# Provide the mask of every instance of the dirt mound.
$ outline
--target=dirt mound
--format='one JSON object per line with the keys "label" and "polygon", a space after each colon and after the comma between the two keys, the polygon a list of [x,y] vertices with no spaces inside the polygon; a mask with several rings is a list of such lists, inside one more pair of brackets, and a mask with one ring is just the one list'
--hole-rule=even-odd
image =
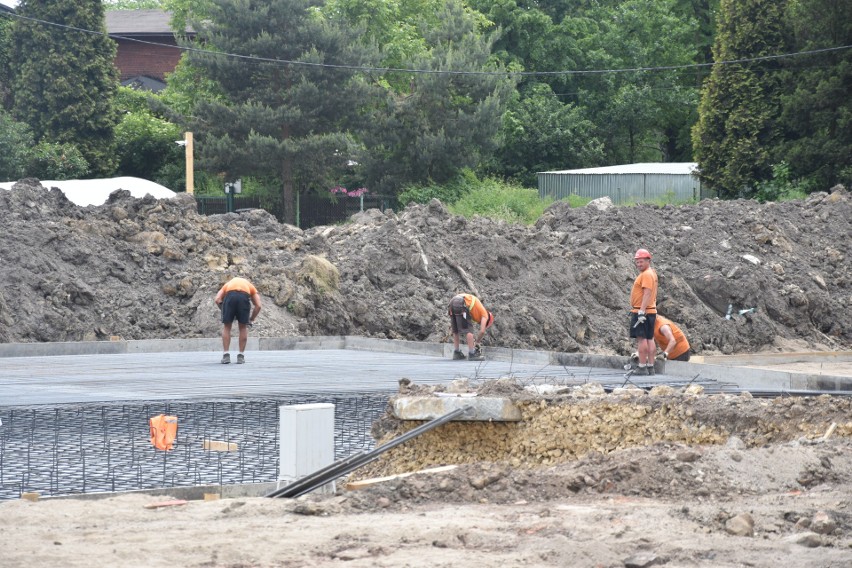
{"label": "dirt mound", "polygon": [[[355,216],[349,224],[304,230],[281,224],[262,210],[204,217],[197,214],[194,200],[188,194],[165,200],[132,198],[127,191],[114,192],[103,206],[76,207],[57,190],[47,190],[30,178],[0,193],[0,219],[3,223],[0,304],[0,342],[20,342],[197,337],[215,337],[219,334],[218,312],[212,300],[220,284],[236,273],[251,278],[262,294],[265,309],[251,334],[265,336],[354,334],[382,338],[440,341],[447,339],[446,303],[456,291],[474,291],[497,316],[486,343],[508,347],[625,354],[632,349],[627,337],[627,296],[635,274],[631,254],[639,246],[651,249],[660,278],[659,310],[682,326],[697,353],[730,353],[797,347],[801,349],[848,349],[852,344],[852,309],[848,255],[852,217],[849,194],[842,188],[810,196],[806,201],[761,205],[748,201],[705,201],[693,206],[642,206],[612,209],[551,207],[534,227],[517,226],[482,218],[468,219],[452,215],[437,201],[395,213],[372,210]],[[724,318],[731,304],[734,317]]]}
{"label": "dirt mound", "polygon": [[[456,421],[445,424],[383,454],[376,460],[352,474],[358,479],[402,474],[448,464],[505,463],[514,470],[537,469],[627,450],[661,444],[681,444],[685,446],[725,445],[736,439],[739,447],[760,447],[794,441],[819,439],[829,431],[837,437],[852,437],[852,398],[831,396],[754,398],[750,393],[703,395],[700,386],[694,385],[676,390],[663,384],[648,391],[637,388],[618,388],[608,395],[600,385],[588,383],[555,395],[506,394],[520,411],[521,421]],[[418,426],[418,422],[395,419],[392,413],[393,398],[384,416],[374,424],[373,431],[379,446],[399,437]],[[410,398],[412,387],[408,384],[398,398]]]}
{"label": "dirt mound", "polygon": [[[731,438],[727,444],[712,446],[693,446],[682,444],[662,443],[604,454],[594,452],[579,460],[539,469],[517,469],[504,462],[480,462],[460,465],[452,470],[416,474],[375,484],[347,494],[347,507],[358,510],[378,508],[397,509],[423,503],[479,503],[510,504],[518,501],[545,502],[570,496],[609,494],[660,498],[684,502],[695,501],[732,502],[743,496],[804,491],[818,487],[848,487],[852,480],[852,438],[839,438],[823,442],[802,439],[750,449],[739,438]],[[852,530],[852,515],[846,515],[846,530]]]}

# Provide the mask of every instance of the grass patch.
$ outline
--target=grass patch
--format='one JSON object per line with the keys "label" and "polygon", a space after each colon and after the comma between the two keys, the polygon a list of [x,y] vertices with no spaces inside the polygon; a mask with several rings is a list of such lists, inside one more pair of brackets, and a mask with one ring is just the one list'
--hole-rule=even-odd
{"label": "grass patch", "polygon": [[481,181],[477,186],[471,189],[448,208],[452,213],[468,217],[478,215],[495,219],[501,219],[509,223],[532,224],[540,217],[546,207],[553,203],[553,198],[541,199],[535,189],[511,185],[499,180],[487,179]]}

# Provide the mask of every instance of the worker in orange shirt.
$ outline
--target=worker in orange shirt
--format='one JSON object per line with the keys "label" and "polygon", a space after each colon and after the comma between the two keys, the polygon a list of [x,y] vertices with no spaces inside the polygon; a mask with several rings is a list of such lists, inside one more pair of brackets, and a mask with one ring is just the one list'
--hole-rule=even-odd
{"label": "worker in orange shirt", "polygon": [[654,339],[659,348],[663,350],[659,357],[668,360],[689,361],[690,357],[690,345],[685,335],[681,329],[669,319],[657,314],[654,325]]}
{"label": "worker in orange shirt", "polygon": [[630,294],[631,309],[630,332],[630,337],[635,338],[637,342],[638,364],[637,375],[654,375],[654,357],[656,350],[654,343],[654,321],[656,317],[656,300],[658,285],[658,278],[656,272],[651,266],[651,254],[647,249],[639,248],[634,255],[634,263],[638,271],[638,275],[633,284]]}
{"label": "worker in orange shirt", "polygon": [[229,345],[230,347],[232,325],[234,320],[238,320],[239,332],[239,352],[236,363],[241,364],[245,362],[244,353],[248,336],[248,327],[252,325],[261,309],[261,301],[257,290],[253,284],[245,278],[235,277],[224,284],[215,297],[215,303],[221,308],[223,327],[222,339],[224,352],[221,363],[226,364],[230,363]]}
{"label": "worker in orange shirt", "polygon": [[[494,323],[494,315],[488,311],[477,297],[471,294],[457,294],[452,299],[448,307],[448,313],[450,317],[454,348],[453,360],[460,360],[465,359],[465,355],[460,351],[460,335],[465,334],[468,351],[467,360],[484,361],[484,357],[481,353],[480,343],[487,330]],[[472,321],[476,321],[479,325],[479,330],[475,339],[473,332]]]}

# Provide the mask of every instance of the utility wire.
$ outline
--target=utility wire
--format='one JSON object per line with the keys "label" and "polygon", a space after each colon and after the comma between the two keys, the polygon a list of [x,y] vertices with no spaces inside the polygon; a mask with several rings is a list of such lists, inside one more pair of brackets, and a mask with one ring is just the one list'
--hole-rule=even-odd
{"label": "utility wire", "polygon": [[476,76],[528,77],[549,76],[592,75],[662,71],[704,68],[716,65],[727,65],[759,62],[841,51],[852,48],[852,45],[838,46],[797,52],[703,63],[677,65],[581,70],[537,71],[459,71],[365,66],[307,62],[238,54],[191,47],[159,43],[98,31],[89,30],[29,17],[14,13],[0,12],[1,16],[7,16],[39,24],[57,27],[69,30],[149,45],[170,48],[204,55],[221,56],[250,62],[356,71],[388,73],[393,72],[417,74]]}

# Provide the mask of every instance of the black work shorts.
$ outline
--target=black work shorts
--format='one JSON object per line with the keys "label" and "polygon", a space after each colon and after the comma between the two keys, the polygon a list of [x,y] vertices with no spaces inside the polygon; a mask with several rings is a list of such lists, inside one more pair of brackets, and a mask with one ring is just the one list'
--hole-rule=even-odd
{"label": "black work shorts", "polygon": [[449,307],[449,311],[451,319],[452,334],[461,334],[474,333],[470,324],[469,315],[464,303],[464,296],[458,295],[451,300]]}
{"label": "black work shorts", "polygon": [[236,319],[241,324],[248,324],[250,319],[251,311],[251,300],[249,294],[241,291],[230,291],[225,296],[222,305],[222,322],[226,324],[231,323]]}
{"label": "black work shorts", "polygon": [[630,326],[630,333],[629,337],[634,338],[640,338],[653,340],[654,336],[654,330],[656,314],[646,314],[646,319],[643,325],[637,325],[638,313],[631,313]]}
{"label": "black work shorts", "polygon": [[686,352],[675,358],[669,360],[689,362],[690,358],[690,350],[687,350]]}

